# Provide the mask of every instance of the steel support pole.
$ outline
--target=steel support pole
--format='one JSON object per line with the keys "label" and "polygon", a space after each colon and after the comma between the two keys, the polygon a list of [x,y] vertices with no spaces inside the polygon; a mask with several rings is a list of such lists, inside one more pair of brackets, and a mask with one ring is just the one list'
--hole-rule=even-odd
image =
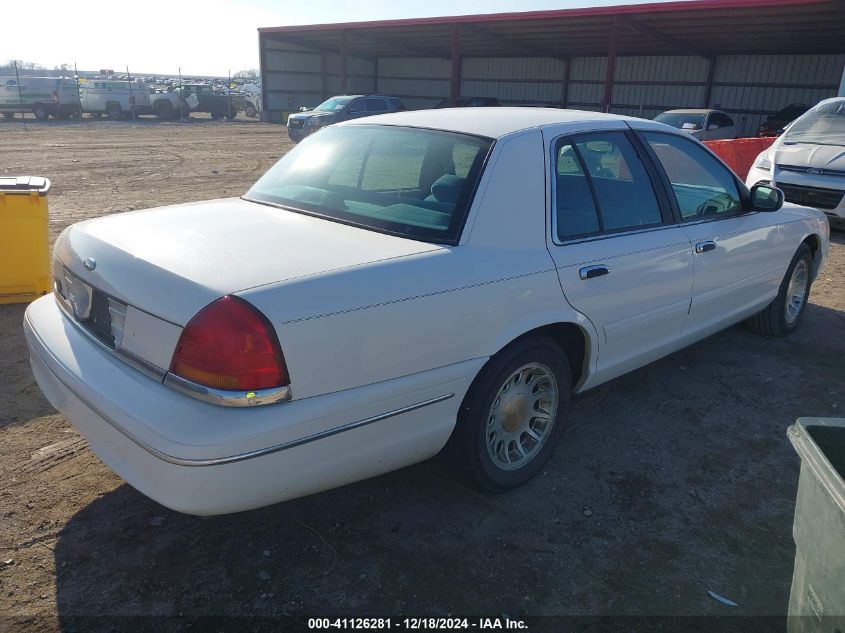
{"label": "steel support pole", "polygon": [[615,72],[615,66],[617,51],[617,41],[618,21],[616,16],[614,16],[611,29],[611,33],[608,51],[605,84],[604,93],[601,106],[602,112],[608,112],[611,104],[613,87]]}
{"label": "steel support pole", "polygon": [[341,69],[341,94],[347,94],[347,85],[348,81],[347,74],[347,30],[342,28],[341,33],[340,59]]}
{"label": "steel support pole", "polygon": [[460,52],[459,24],[455,23],[453,27],[451,52],[450,93],[450,97],[451,105],[456,105],[460,95],[461,75],[461,70],[462,62]]}
{"label": "steel support pole", "polygon": [[701,107],[709,108],[711,100],[715,66],[716,62],[716,57],[710,57],[708,60],[708,66],[705,89],[704,96],[704,102]]}

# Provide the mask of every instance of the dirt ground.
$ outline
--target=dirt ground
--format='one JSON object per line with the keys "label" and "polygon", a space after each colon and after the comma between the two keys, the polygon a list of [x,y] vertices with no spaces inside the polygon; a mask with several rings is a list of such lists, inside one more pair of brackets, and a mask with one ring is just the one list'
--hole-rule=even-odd
{"label": "dirt ground", "polygon": [[[225,630],[191,622],[195,616],[407,615],[564,616],[777,616],[769,630],[783,630],[795,554],[791,531],[799,463],[785,430],[798,416],[838,416],[845,407],[845,238],[835,233],[831,258],[814,287],[804,324],[793,337],[772,341],[738,326],[579,397],[563,442],[542,475],[521,489],[498,496],[479,495],[452,478],[438,459],[354,485],[256,511],[204,520],[171,512],[127,486],[91,453],[82,437],[43,399],[31,375],[21,327],[24,306],[0,306],[0,630],[120,630],[153,622],[153,629]],[[52,178],[51,238],[71,222],[97,215],[164,204],[240,194],[290,146],[283,127],[249,121],[225,123],[198,120],[189,124],[104,122],[0,123],[0,175],[36,174]],[[707,595],[709,590],[735,601],[736,607],[725,606]],[[130,616],[174,616],[150,621]]]}

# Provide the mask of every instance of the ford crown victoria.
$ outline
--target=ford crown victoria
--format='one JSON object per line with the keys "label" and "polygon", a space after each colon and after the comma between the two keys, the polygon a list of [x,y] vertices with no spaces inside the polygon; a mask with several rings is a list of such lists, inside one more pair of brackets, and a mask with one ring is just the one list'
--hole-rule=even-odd
{"label": "ford crown victoria", "polygon": [[596,113],[547,109],[487,108],[405,112],[339,123],[310,136],[273,166],[243,197],[144,210],[94,219],[71,226],[56,241],[54,257],[55,292],[30,304],[24,319],[33,372],[47,399],[83,433],[98,456],[130,484],[167,507],[196,515],[234,512],[313,493],[412,464],[446,450],[458,468],[482,490],[501,491],[524,483],[540,470],[562,435],[573,396],[743,320],[766,335],[786,336],[800,325],[812,283],[828,251],[828,224],[821,212],[786,203],[775,187],[746,188],[712,153],[683,132],[655,122]]}

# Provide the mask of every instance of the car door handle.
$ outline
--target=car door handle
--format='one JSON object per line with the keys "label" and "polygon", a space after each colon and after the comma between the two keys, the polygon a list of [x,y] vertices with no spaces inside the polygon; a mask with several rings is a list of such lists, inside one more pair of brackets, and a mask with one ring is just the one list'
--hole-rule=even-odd
{"label": "car door handle", "polygon": [[579,276],[581,280],[585,280],[606,275],[610,272],[609,268],[605,265],[594,265],[580,268],[579,271]]}
{"label": "car door handle", "polygon": [[715,250],[717,248],[714,241],[704,241],[696,244],[695,247],[695,251],[700,254]]}

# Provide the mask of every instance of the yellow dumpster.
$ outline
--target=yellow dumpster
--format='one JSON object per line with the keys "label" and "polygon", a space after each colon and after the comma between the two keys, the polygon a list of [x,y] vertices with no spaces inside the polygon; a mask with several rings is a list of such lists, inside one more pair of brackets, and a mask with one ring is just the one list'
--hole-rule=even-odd
{"label": "yellow dumpster", "polygon": [[8,178],[0,177],[0,304],[28,302],[50,291],[48,220],[47,196],[51,181],[42,177],[26,177]]}

